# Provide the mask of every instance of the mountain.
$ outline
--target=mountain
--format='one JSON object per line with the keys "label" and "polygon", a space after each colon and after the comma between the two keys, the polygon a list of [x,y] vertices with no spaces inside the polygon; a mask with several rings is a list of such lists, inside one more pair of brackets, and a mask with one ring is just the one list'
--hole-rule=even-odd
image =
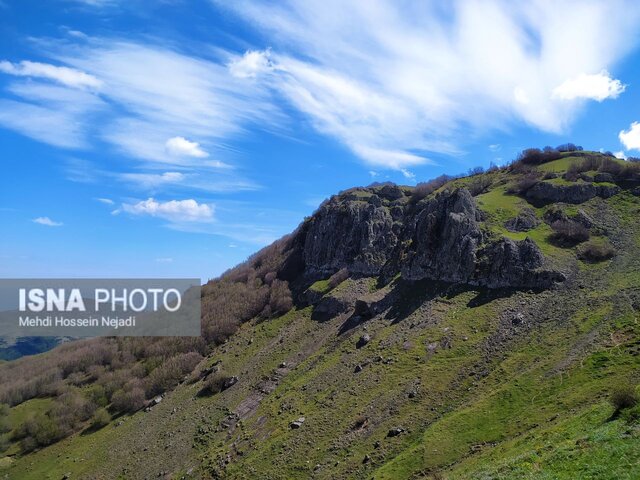
{"label": "mountain", "polygon": [[640,478],[640,414],[637,386],[640,382],[640,225],[640,165],[595,152],[529,149],[512,165],[460,178],[443,177],[412,187],[385,184],[347,190],[326,201],[292,233],[203,287],[203,337],[199,339],[98,339],[69,342],[43,354],[0,364],[0,401],[10,405],[3,408],[5,457],[0,460],[0,474],[10,478],[258,478],[262,479],[409,478],[629,478]]}

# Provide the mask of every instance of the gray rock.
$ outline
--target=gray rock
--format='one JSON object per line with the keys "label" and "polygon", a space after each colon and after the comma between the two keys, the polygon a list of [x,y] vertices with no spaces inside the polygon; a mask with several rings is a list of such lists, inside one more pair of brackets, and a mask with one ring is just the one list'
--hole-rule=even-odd
{"label": "gray rock", "polygon": [[532,229],[539,225],[539,221],[535,213],[532,209],[527,208],[522,211],[519,215],[505,222],[505,228],[512,232],[524,232]]}
{"label": "gray rock", "polygon": [[371,338],[369,334],[363,334],[358,340],[356,344],[357,349],[358,348],[361,348],[368,344],[371,340]]}
{"label": "gray rock", "polygon": [[[334,197],[320,207],[317,213],[299,228],[292,240],[294,247],[286,263],[288,269],[296,268],[311,279],[347,268],[354,275],[382,275],[383,279],[391,279],[399,273],[406,280],[421,280],[426,279],[493,288],[547,288],[564,278],[556,272],[543,271],[544,259],[534,242],[530,240],[516,242],[506,239],[487,238],[480,227],[482,216],[471,194],[466,189],[446,190],[411,207],[389,204],[389,198],[403,196],[397,202],[403,202],[404,194],[400,188],[375,188],[375,193],[384,201],[379,207],[361,199],[370,197],[372,189],[366,189],[359,195],[355,189],[347,195]],[[344,301],[327,295],[315,305],[312,318],[323,321],[334,318],[351,306]],[[371,304],[356,302],[356,315],[366,319],[374,314]],[[527,212],[513,226],[524,229],[537,222],[533,213]],[[594,190],[591,195],[599,192],[598,187],[591,186]],[[555,187],[551,185],[552,193],[557,193]]]}
{"label": "gray rock", "polygon": [[293,429],[298,429],[302,426],[305,421],[305,417],[299,417],[298,419],[290,423],[290,428]]}
{"label": "gray rock", "polygon": [[602,173],[597,173],[593,178],[594,181],[599,183],[602,182],[611,183],[615,183],[615,179],[612,174],[604,172],[600,172]]}
{"label": "gray rock", "polygon": [[582,183],[578,182],[570,185],[559,185],[543,181],[538,183],[526,192],[526,198],[534,204],[543,204],[560,202],[574,204],[581,204],[597,196],[604,198],[608,198],[620,192],[620,187],[613,185],[595,185],[591,183]]}
{"label": "gray rock", "polygon": [[347,303],[341,300],[331,296],[326,296],[315,306],[312,315],[312,319],[319,321],[327,321],[346,311],[350,307]]}

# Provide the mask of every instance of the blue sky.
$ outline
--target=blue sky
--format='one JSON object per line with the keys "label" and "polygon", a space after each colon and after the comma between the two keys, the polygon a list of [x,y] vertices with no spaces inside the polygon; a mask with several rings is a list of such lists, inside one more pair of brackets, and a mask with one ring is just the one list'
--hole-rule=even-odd
{"label": "blue sky", "polygon": [[214,277],[264,245],[290,231],[326,197],[345,188],[386,180],[410,185],[444,173],[457,174],[476,166],[507,163],[523,148],[574,142],[590,149],[640,156],[640,61],[640,5],[631,1],[481,1],[431,2],[393,1],[349,2],[329,0],[258,2],[103,0],[0,0],[0,151],[5,173],[0,180],[0,275],[7,277]]}

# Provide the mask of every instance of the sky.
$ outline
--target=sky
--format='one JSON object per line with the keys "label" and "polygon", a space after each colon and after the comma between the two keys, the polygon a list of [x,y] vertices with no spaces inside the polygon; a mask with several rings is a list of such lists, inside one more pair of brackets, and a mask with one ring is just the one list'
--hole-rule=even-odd
{"label": "sky", "polygon": [[0,276],[7,278],[70,277],[181,277],[212,278],[293,229],[328,196],[348,188],[387,181],[410,185],[444,174],[461,174],[476,166],[502,165],[514,159],[521,149],[572,142],[591,150],[611,151],[621,158],[640,154],[640,3],[633,1],[407,1],[284,0],[280,2],[195,0],[0,0],[0,156],[4,173],[0,177]]}

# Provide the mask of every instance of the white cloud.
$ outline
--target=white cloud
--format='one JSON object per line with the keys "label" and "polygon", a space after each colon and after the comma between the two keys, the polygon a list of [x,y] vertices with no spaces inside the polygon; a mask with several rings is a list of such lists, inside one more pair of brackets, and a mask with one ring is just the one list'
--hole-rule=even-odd
{"label": "white cloud", "polygon": [[627,88],[618,80],[612,78],[608,72],[604,70],[597,74],[581,74],[574,78],[567,80],[558,86],[553,91],[553,96],[562,100],[589,99],[600,102],[608,98],[616,99]]}
{"label": "white cloud", "polygon": [[[578,2],[570,0],[554,2],[508,2],[504,0],[437,2],[396,2],[389,0],[370,2],[344,2],[340,0],[289,0],[273,4],[250,0],[215,3],[222,8],[230,8],[262,32],[271,48],[269,58],[270,74],[261,77],[261,82],[271,88],[304,114],[316,129],[339,140],[371,166],[401,169],[424,162],[428,152],[456,153],[458,138],[492,129],[503,129],[514,123],[524,123],[547,132],[561,133],[570,125],[580,108],[579,102],[569,104],[552,93],[568,79],[580,79],[583,72],[599,72],[611,68],[634,48],[640,4],[629,0]],[[618,94],[621,86],[611,79],[603,92],[581,89],[575,94],[597,99]],[[615,24],[613,31],[607,24]]]}
{"label": "white cloud", "polygon": [[241,78],[254,78],[259,75],[272,70],[273,66],[269,58],[270,54],[269,50],[264,51],[247,51],[242,57],[234,59],[229,65],[230,72],[234,77]]}
{"label": "white cloud", "polygon": [[628,130],[622,130],[619,134],[619,138],[621,142],[627,150],[640,150],[640,122],[633,122]]}
{"label": "white cloud", "polygon": [[624,151],[616,151],[618,152],[614,152],[614,156],[619,159],[626,160],[627,158],[627,156]]}
{"label": "white cloud", "polygon": [[501,150],[501,148],[502,148],[500,144],[492,144],[488,147],[491,152],[497,152]]}
{"label": "white cloud", "polygon": [[178,172],[165,172],[160,174],[150,173],[123,173],[118,176],[124,180],[136,183],[147,188],[152,188],[167,184],[174,184],[183,182],[186,178],[185,174]]}
{"label": "white cloud", "polygon": [[185,156],[197,158],[204,158],[208,157],[208,153],[200,148],[200,143],[189,141],[183,137],[177,136],[167,140],[165,144],[165,148],[170,155],[179,156]]}
{"label": "white cloud", "polygon": [[171,263],[173,262],[173,258],[169,257],[161,257],[155,259],[155,262],[160,263]]}
{"label": "white cloud", "polygon": [[63,225],[63,223],[61,222],[56,222],[52,220],[48,217],[38,217],[32,220],[35,223],[51,227],[58,227]]}
{"label": "white cloud", "polygon": [[57,66],[44,63],[28,61],[22,61],[16,64],[5,61],[0,61],[0,71],[9,75],[42,78],[55,81],[66,86],[77,88],[98,88],[103,84],[100,80],[93,76],[82,71],[63,66]]}
{"label": "white cloud", "polygon": [[106,205],[113,205],[114,203],[114,201],[108,198],[96,198],[97,201]]}
{"label": "white cloud", "polygon": [[415,174],[410,171],[406,169],[400,169],[401,172],[405,178],[411,180],[415,180]]}
{"label": "white cloud", "polygon": [[207,204],[200,204],[196,201],[192,199],[182,200],[174,200],[163,202],[159,202],[150,197],[149,199],[132,204],[123,204],[121,210],[132,215],[146,215],[165,219],[178,224],[186,222],[208,222],[213,220],[214,206]]}

